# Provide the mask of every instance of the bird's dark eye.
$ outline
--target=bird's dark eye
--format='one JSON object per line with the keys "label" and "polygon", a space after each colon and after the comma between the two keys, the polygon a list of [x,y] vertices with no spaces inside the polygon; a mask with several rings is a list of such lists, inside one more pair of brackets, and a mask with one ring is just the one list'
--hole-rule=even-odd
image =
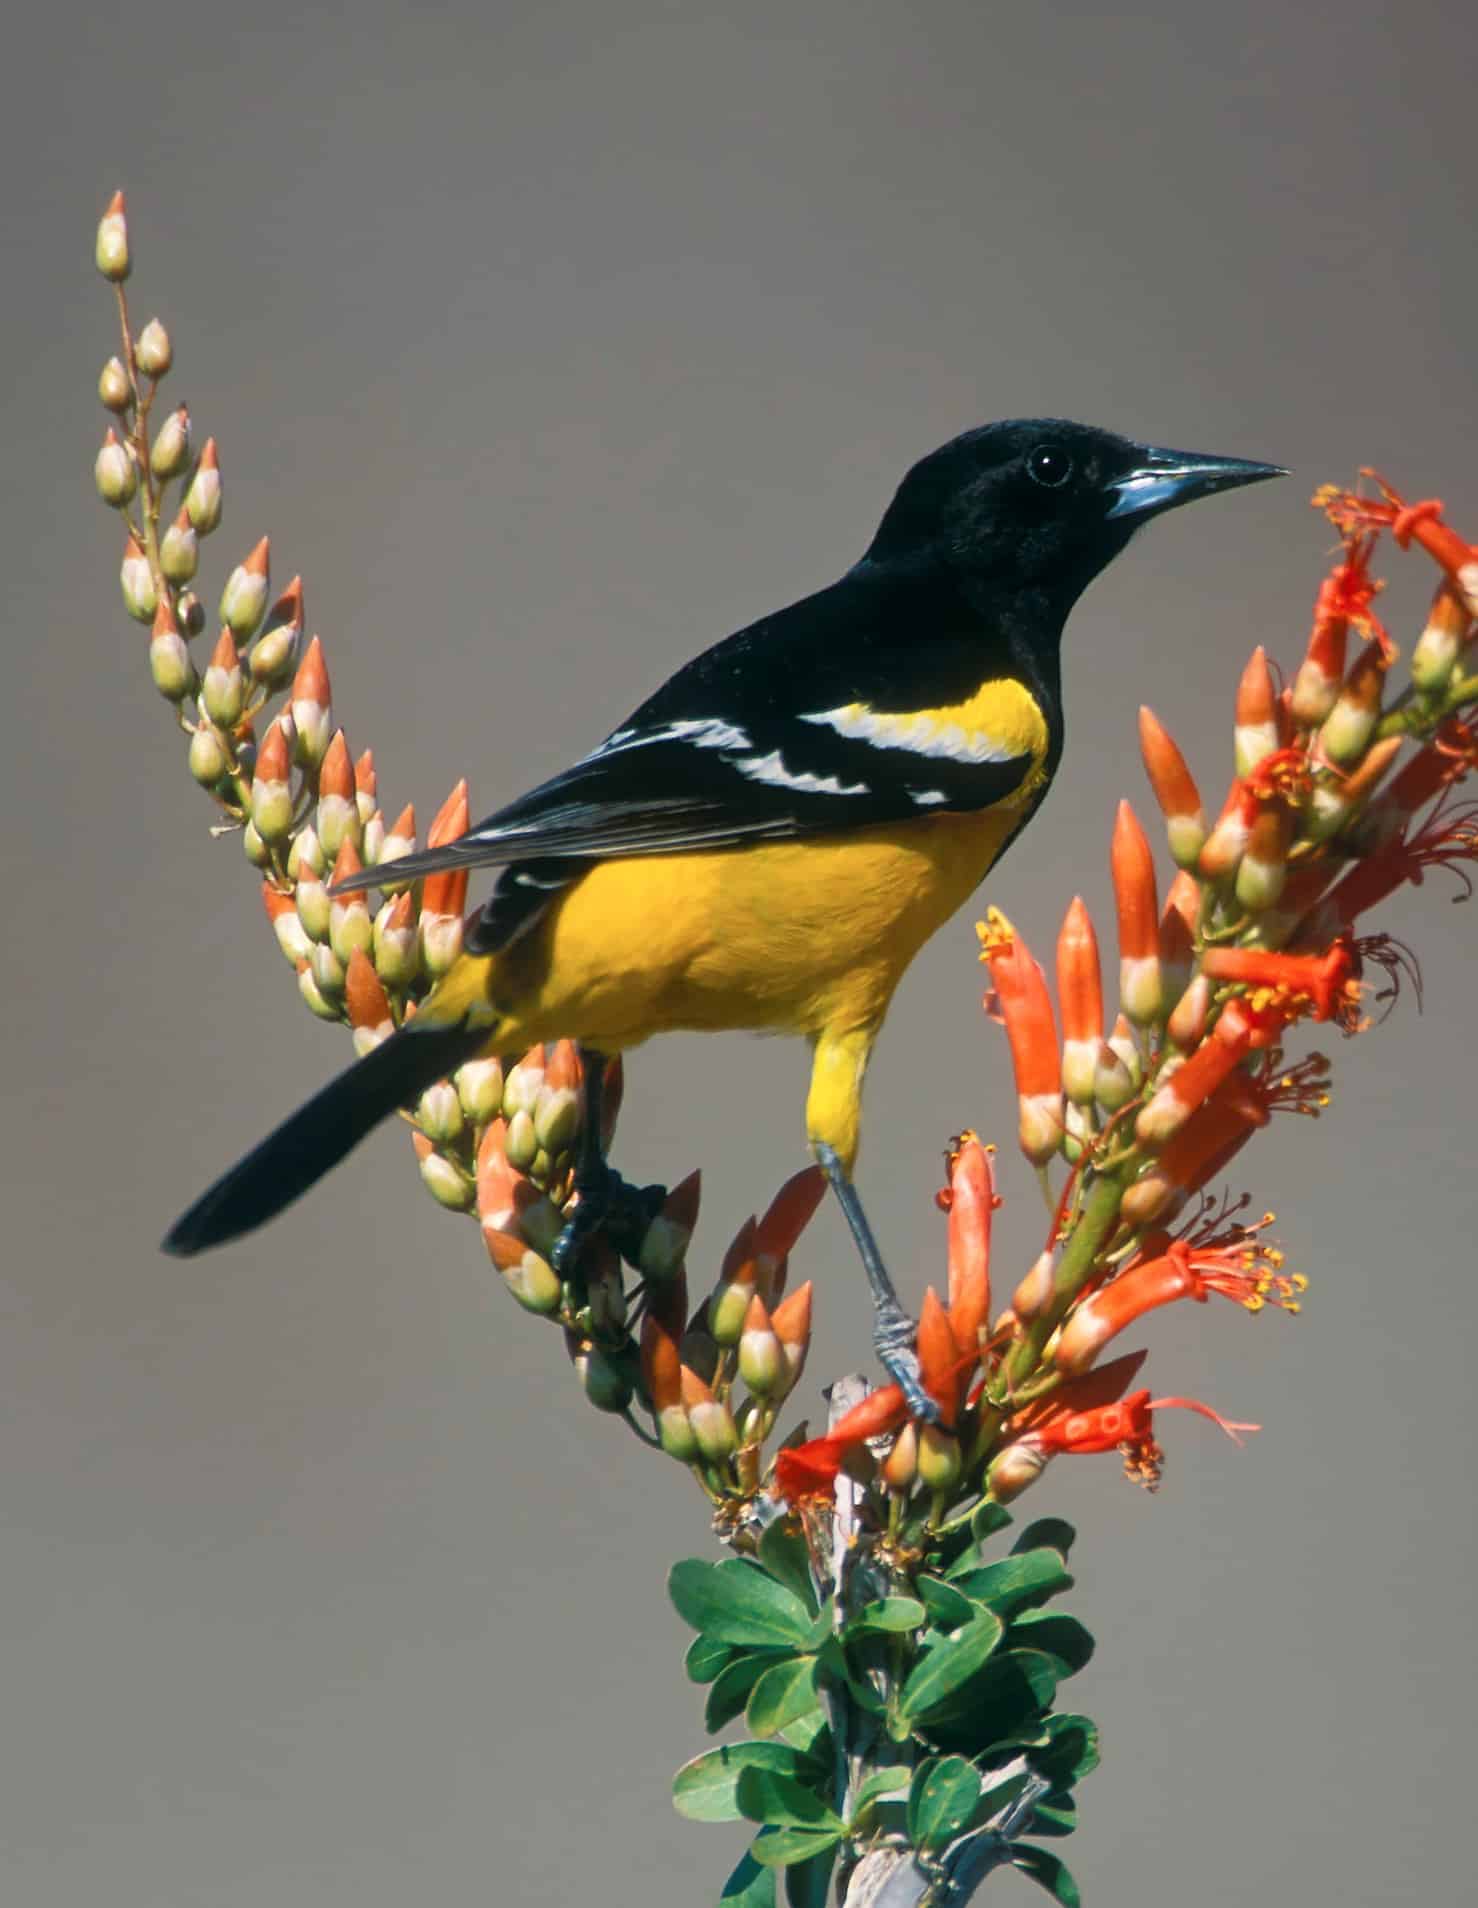
{"label": "bird's dark eye", "polygon": [[1026,466],[1029,475],[1037,483],[1048,488],[1059,488],[1066,484],[1072,476],[1074,467],[1071,455],[1059,445],[1043,444],[1033,449],[1027,457]]}

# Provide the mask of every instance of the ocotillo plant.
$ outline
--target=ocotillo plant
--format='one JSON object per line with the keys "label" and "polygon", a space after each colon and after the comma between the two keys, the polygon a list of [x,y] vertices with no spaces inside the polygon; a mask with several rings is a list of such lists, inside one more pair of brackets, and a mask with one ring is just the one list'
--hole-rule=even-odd
{"label": "ocotillo plant", "polygon": [[[1311,636],[1290,679],[1257,647],[1235,693],[1235,779],[1213,820],[1179,749],[1147,708],[1139,742],[1176,871],[1161,907],[1152,843],[1125,801],[1110,840],[1119,954],[1118,1008],[1107,1005],[1096,928],[1080,898],[1069,905],[1056,945],[1056,1010],[1044,970],[999,910],[980,925],[989,1012],[1004,1024],[1019,1097],[1018,1145],[1049,1196],[1043,1248],[1000,1305],[992,1302],[991,1218],[998,1201],[993,1150],[967,1131],[947,1143],[945,1293],[923,1293],[916,1348],[938,1422],[914,1421],[897,1386],[838,1381],[825,1434],[807,1440],[785,1427],[811,1338],[812,1286],[787,1289],[790,1260],[823,1189],[816,1171],[799,1172],[734,1239],[695,1307],[690,1249],[700,1198],[696,1172],[678,1185],[626,1262],[597,1235],[564,1280],[548,1256],[568,1206],[581,1115],[580,1062],[571,1043],[470,1061],[405,1112],[422,1181],[439,1205],[474,1219],[494,1268],[518,1304],[555,1326],[584,1395],[696,1482],[727,1560],[678,1562],[668,1580],[711,1732],[744,1718],[748,1738],[700,1754],[677,1774],[676,1806],[697,1821],[749,1820],[753,1846],[711,1898],[752,1908],[842,1900],[851,1908],[962,1903],[998,1868],[1014,1864],[1068,1905],[1078,1890],[1049,1841],[1074,1829],[1076,1784],[1098,1760],[1097,1728],[1056,1701],[1094,1646],[1083,1624],[1056,1609],[1073,1531],[1049,1516],[1004,1546],[1013,1504],[1058,1457],[1118,1452],[1131,1479],[1155,1488],[1164,1413],[1188,1408],[1237,1438],[1255,1428],[1139,1383],[1146,1351],[1116,1352],[1120,1335],[1169,1302],[1226,1297],[1250,1311],[1297,1308],[1303,1285],[1243,1196],[1217,1189],[1252,1138],[1286,1112],[1316,1113],[1329,1097],[1329,1060],[1291,1050],[1308,1021],[1354,1036],[1420,977],[1413,954],[1366,922],[1396,887],[1478,859],[1478,806],[1461,798],[1478,756],[1477,553],[1431,500],[1410,504],[1373,475],[1365,488],[1317,493],[1343,547],[1317,592]],[[467,874],[397,882],[394,866],[418,835],[412,806],[386,820],[372,751],[353,754],[334,713],[324,643],[308,634],[300,579],[273,596],[265,536],[228,571],[204,667],[191,654],[208,621],[196,580],[202,545],[222,524],[222,477],[214,439],[196,451],[187,408],[160,409],[174,348],[157,319],[134,331],[124,290],[132,261],[121,193],[98,228],[96,264],[116,290],[122,338],[97,387],[113,422],[95,459],[97,490],[122,518],[124,607],[149,630],[148,665],[186,740],[187,765],[257,875],[265,913],[311,1013],[347,1027],[361,1052],[406,1019],[461,947]],[[1435,594],[1406,673],[1374,610],[1373,558],[1382,538],[1435,564]],[[467,784],[458,782],[426,832],[434,845],[467,829]],[[368,866],[381,871],[377,905],[333,883]],[[615,1066],[603,1102],[613,1123],[621,1092]]]}

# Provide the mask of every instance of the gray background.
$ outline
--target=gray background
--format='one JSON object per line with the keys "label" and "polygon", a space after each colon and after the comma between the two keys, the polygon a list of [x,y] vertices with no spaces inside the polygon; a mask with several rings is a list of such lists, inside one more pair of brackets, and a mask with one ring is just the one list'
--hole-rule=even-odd
{"label": "gray background", "polygon": [[[1112,800],[1142,793],[1133,708],[1151,699],[1220,792],[1234,679],[1253,639],[1296,661],[1329,538],[1306,493],[1370,460],[1478,524],[1471,379],[1474,28],[1462,5],[1163,7],[620,5],[225,10],[194,6],[34,10],[11,30],[3,85],[5,734],[7,1063],[0,1477],[0,1896],[28,1908],[393,1908],[411,1901],[707,1901],[742,1838],[675,1818],[667,1778],[704,1739],[662,1573],[707,1540],[698,1494],[582,1404],[556,1339],[498,1291],[476,1243],[420,1195],[403,1139],[381,1135],[316,1197],[259,1240],[193,1265],[161,1259],[153,1242],[182,1202],[345,1055],[301,1012],[234,843],[214,843],[114,584],[115,526],[91,495],[96,367],[113,345],[109,300],[89,267],[94,219],[115,182],[131,192],[137,316],[165,315],[198,426],[221,436],[228,502],[207,577],[269,529],[279,580],[302,568],[352,743],[375,745],[387,798],[429,810],[464,768],[486,808],[566,762],[698,645],[834,576],[856,555],[909,460],[985,417],[1060,410],[1168,443],[1286,461],[1296,477],[1159,524],[1084,602],[1067,639],[1070,750],[1051,803],[987,891],[1044,950],[1075,887],[1108,917],[1105,851]],[[1072,1692],[1107,1734],[1071,1857],[1094,1903],[1430,1903],[1460,1897],[1470,1867],[1472,1190],[1472,911],[1451,911],[1440,879],[1388,915],[1422,949],[1429,999],[1339,1056],[1341,1092],[1325,1123],[1280,1126],[1248,1171],[1314,1289],[1302,1320],[1187,1307],[1154,1323],[1151,1379],[1267,1425],[1243,1454],[1196,1420],[1166,1420],[1171,1467],[1158,1500],[1121,1482],[1113,1458],[1058,1465],[1028,1504],[1082,1522],[1078,1604],[1102,1651]],[[902,991],[873,1075],[863,1183],[907,1291],[942,1269],[933,1191],[943,1137],[966,1120],[1007,1141],[1013,1117],[1000,1036],[981,1021],[969,915],[931,946]],[[802,1052],[737,1038],[660,1044],[633,1065],[620,1160],[637,1175],[707,1174],[697,1280],[743,1214],[801,1161]],[[839,1220],[825,1211],[803,1253],[822,1290],[815,1379],[866,1359],[865,1307]],[[998,1284],[1009,1287],[1041,1230],[1033,1189],[1008,1147]],[[1411,562],[1387,602],[1408,634],[1428,581]]]}

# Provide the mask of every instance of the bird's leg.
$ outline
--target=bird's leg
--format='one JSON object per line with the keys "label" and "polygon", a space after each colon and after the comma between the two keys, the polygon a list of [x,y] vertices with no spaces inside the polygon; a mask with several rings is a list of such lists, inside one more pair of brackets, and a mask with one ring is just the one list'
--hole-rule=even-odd
{"label": "bird's leg", "polygon": [[881,1363],[903,1392],[911,1414],[933,1423],[939,1419],[938,1407],[922,1388],[918,1358],[915,1350],[916,1324],[901,1305],[854,1186],[834,1148],[825,1142],[813,1142],[816,1158],[837,1198],[856,1245],[871,1289],[874,1309],[874,1345]]}
{"label": "bird's leg", "polygon": [[602,1148],[601,1127],[606,1056],[583,1045],[579,1050],[582,1073],[582,1124],[573,1187],[575,1202],[551,1254],[553,1267],[563,1281],[573,1277],[583,1245],[598,1231],[603,1231],[622,1257],[634,1266],[645,1232],[665,1201],[666,1189],[657,1185],[640,1188],[625,1180],[608,1165]]}

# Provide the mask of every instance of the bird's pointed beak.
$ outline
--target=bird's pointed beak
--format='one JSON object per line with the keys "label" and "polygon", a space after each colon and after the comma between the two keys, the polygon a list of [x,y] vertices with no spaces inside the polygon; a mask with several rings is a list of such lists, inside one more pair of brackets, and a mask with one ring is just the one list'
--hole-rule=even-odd
{"label": "bird's pointed beak", "polygon": [[1105,486],[1110,502],[1107,518],[1140,522],[1164,511],[1213,493],[1289,474],[1283,466],[1141,446],[1133,465]]}

